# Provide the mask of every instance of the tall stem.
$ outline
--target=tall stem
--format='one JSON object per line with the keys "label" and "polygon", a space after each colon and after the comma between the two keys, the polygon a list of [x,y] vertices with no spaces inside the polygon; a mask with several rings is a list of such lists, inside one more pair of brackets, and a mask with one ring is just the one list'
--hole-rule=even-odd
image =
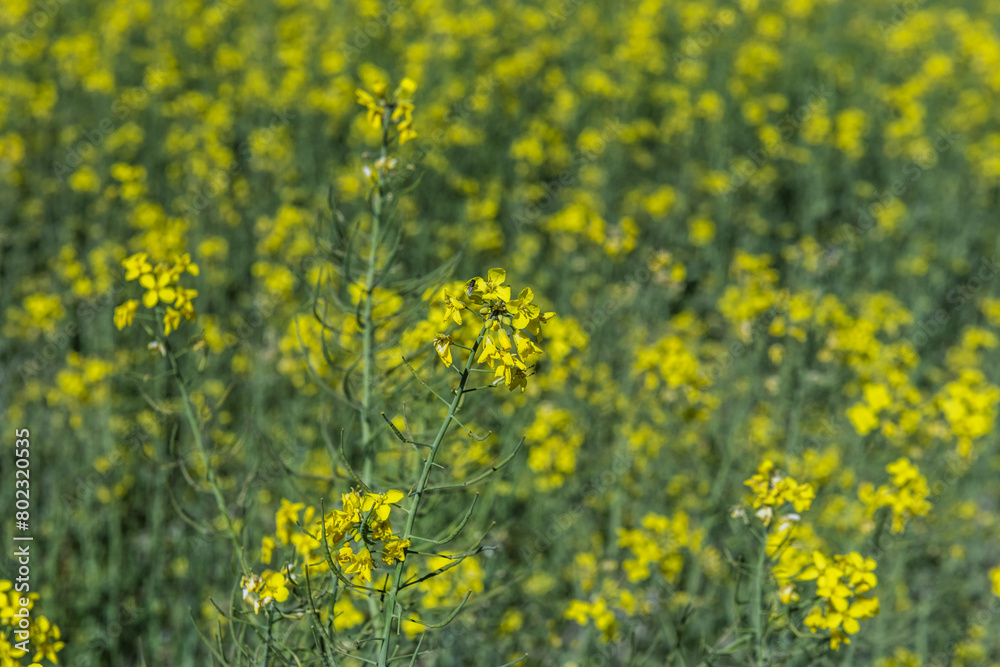
{"label": "tall stem", "polygon": [[[413,500],[408,510],[407,520],[401,539],[408,540],[412,535],[413,527],[434,461],[448,429],[460,404],[473,362],[486,330],[485,325],[480,332],[466,362],[459,384],[455,392],[455,397],[451,403],[446,417],[441,425],[425,460],[419,480],[412,494]],[[389,642],[396,601],[402,580],[404,561],[397,561],[392,578],[392,584],[387,594],[387,601],[385,606],[382,630],[382,638],[378,660],[378,667],[388,666]]]}
{"label": "tall stem", "polygon": [[272,615],[270,609],[266,613],[266,634],[263,654],[261,663],[261,667],[268,667],[270,655],[270,649],[272,638]]}
{"label": "tall stem", "polygon": [[[377,168],[377,184],[372,199],[372,226],[365,284],[363,314],[362,364],[363,382],[360,408],[361,440],[364,446],[361,478],[365,485],[370,485],[374,461],[374,447],[371,441],[372,428],[371,423],[371,404],[375,373],[374,348],[373,294],[378,273],[377,268],[377,251],[380,241],[385,193],[385,178],[384,167],[380,165]],[[383,113],[380,156],[384,162],[387,156],[388,146],[388,126],[391,114],[387,111]]]}
{"label": "tall stem", "polygon": [[763,541],[761,545],[755,572],[755,583],[751,605],[752,621],[755,644],[756,660],[756,665],[764,665],[764,642],[763,611],[761,607],[763,602],[763,581],[765,566],[767,558],[767,530],[765,529]]}
{"label": "tall stem", "polygon": [[[362,363],[363,383],[359,413],[361,425],[361,442],[363,443],[361,481],[371,487],[375,455],[375,447],[372,439],[371,408],[375,369],[374,356],[375,338],[375,326],[373,318],[373,295],[377,278],[377,252],[382,231],[383,201],[385,188],[383,166],[377,166],[377,185],[372,198],[372,226],[365,286],[363,314]],[[388,115],[383,113],[383,129],[380,156],[385,159],[388,147]],[[368,600],[369,615],[374,619],[378,617],[376,602],[371,596]]]}
{"label": "tall stem", "polygon": [[373,203],[373,218],[372,233],[365,287],[363,315],[363,362],[363,385],[360,409],[361,431],[361,440],[364,446],[363,455],[362,481],[367,485],[371,484],[374,454],[374,448],[371,438],[372,427],[370,421],[372,395],[374,380],[374,345],[373,298],[376,276],[376,256],[381,224],[381,195],[376,192]]}
{"label": "tall stem", "polygon": [[164,338],[161,342],[172,372],[176,380],[181,395],[186,417],[192,432],[205,472],[206,479],[210,486],[219,512],[225,520],[230,537],[236,554],[241,554],[241,547],[236,537],[237,533],[230,516],[220,487],[218,482],[202,437],[201,428],[177,360]]}

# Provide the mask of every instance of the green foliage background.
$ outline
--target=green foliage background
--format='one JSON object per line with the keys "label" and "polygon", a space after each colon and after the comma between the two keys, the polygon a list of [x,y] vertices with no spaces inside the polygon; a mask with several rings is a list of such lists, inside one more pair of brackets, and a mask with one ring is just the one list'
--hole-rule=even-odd
{"label": "green foliage background", "polygon": [[[231,515],[241,520],[248,554],[254,558],[282,497],[318,506],[352,484],[322,443],[322,421],[356,439],[356,417],[319,388],[305,360],[323,367],[321,347],[296,333],[327,259],[331,194],[349,220],[365,215],[362,167],[376,143],[354,90],[407,76],[417,81],[414,139],[399,154],[423,179],[399,206],[406,237],[400,275],[421,275],[460,253],[455,281],[504,266],[515,292],[528,284],[560,324],[534,386],[522,396],[499,390],[480,401],[473,422],[497,433],[481,446],[453,433],[449,472],[478,470],[527,434],[526,451],[484,493],[474,521],[500,549],[480,561],[482,591],[437,642],[436,664],[489,664],[528,652],[530,664],[693,664],[738,624],[752,539],[728,511],[743,500],[743,483],[766,457],[819,489],[811,518],[831,549],[876,557],[882,612],[836,654],[812,636],[798,664],[871,664],[905,648],[922,664],[987,664],[1000,662],[997,604],[987,571],[1000,564],[996,409],[1000,192],[1000,4],[993,0],[934,3],[757,1],[499,2],[420,0],[415,2],[56,0],[6,3],[0,17],[0,422],[4,508],[12,507],[13,430],[32,430],[34,581],[46,615],[63,629],[67,665],[209,664],[195,624],[209,632],[239,580],[207,494],[184,474],[199,475],[163,366],[139,327],[116,331],[111,311],[128,297],[119,260],[135,252],[189,252],[200,266],[197,322],[180,332],[206,341],[190,359]],[[380,364],[381,409],[430,429],[438,407],[398,360],[401,354],[445,386],[429,341],[441,324],[416,295],[388,335]],[[645,514],[686,515],[702,547],[685,549],[677,580],[632,582],[614,573],[630,555],[615,542],[618,528],[637,526]],[[885,545],[875,541],[885,516],[867,517],[857,495],[860,482],[886,483],[885,466],[902,455],[914,461],[931,484],[933,509]],[[596,595],[605,576],[652,604],[649,614],[620,615],[616,642],[563,617],[570,601]],[[867,433],[848,412],[874,383],[892,387],[892,401]],[[385,479],[406,479],[404,461],[386,431]],[[470,499],[464,494],[431,506],[446,525]],[[809,304],[798,320],[786,308],[798,297]],[[0,575],[10,578],[15,567],[5,546]],[[336,387],[344,375],[321,367],[316,372]],[[0,533],[10,545],[7,509]]]}

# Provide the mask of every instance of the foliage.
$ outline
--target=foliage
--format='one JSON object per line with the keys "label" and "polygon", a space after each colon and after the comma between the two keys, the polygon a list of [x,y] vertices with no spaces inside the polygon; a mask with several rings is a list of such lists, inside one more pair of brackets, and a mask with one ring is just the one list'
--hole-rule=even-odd
{"label": "foliage", "polygon": [[[359,663],[360,659],[431,665],[551,665],[775,664],[978,665],[999,663],[998,387],[1000,122],[993,110],[1000,85],[1000,5],[991,0],[947,4],[793,0],[572,2],[403,2],[83,1],[4,4],[0,27],[0,433],[32,429],[32,591],[40,595],[54,643],[40,664],[106,665]],[[18,562],[4,549],[0,578],[15,581]],[[12,449],[1,445],[0,472],[7,490]]]}

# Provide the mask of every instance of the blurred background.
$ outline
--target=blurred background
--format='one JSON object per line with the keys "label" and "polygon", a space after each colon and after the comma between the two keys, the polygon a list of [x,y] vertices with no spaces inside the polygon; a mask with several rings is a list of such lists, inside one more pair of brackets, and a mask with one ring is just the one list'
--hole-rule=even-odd
{"label": "blurred background", "polygon": [[[765,457],[818,491],[809,515],[818,541],[839,554],[854,550],[878,560],[880,614],[835,654],[820,634],[788,664],[998,664],[1000,576],[991,594],[989,571],[1000,564],[1000,454],[997,437],[1000,228],[1000,2],[749,0],[738,2],[547,0],[542,2],[249,0],[7,0],[0,12],[0,377],[1,578],[13,579],[14,429],[31,429],[33,587],[39,608],[63,633],[59,665],[213,665],[203,638],[232,632],[222,616],[240,580],[166,373],[143,328],[116,329],[113,308],[137,295],[120,262],[137,251],[163,262],[185,252],[197,263],[198,319],[178,333],[196,344],[186,361],[229,510],[241,529],[248,558],[256,558],[282,498],[315,506],[346,491],[352,482],[323,444],[322,424],[356,433],[358,416],[333,400],[318,382],[339,388],[345,375],[322,358],[326,343],[310,308],[316,283],[326,281],[332,200],[347,220],[363,220],[369,185],[362,171],[379,146],[354,91],[414,79],[414,138],[397,155],[422,178],[396,213],[405,234],[398,275],[422,275],[457,255],[456,282],[503,266],[515,293],[530,285],[543,309],[557,312],[536,382],[524,393],[492,392],[468,423],[496,434],[481,443],[457,436],[445,459],[455,474],[479,471],[526,436],[524,452],[484,491],[473,521],[499,549],[462,567],[422,604],[433,613],[475,592],[454,626],[425,645],[439,648],[425,664],[497,664],[523,654],[536,665],[695,664],[743,619],[743,558],[755,559],[750,531],[729,515]],[[430,295],[416,293],[384,332],[378,409],[399,416],[402,403],[433,416],[434,400],[399,362],[400,355],[445,386],[430,341],[443,324],[427,320]],[[882,545],[887,509],[873,510],[861,488],[888,483],[887,465],[905,455],[927,477],[932,508]],[[650,513],[670,519],[651,556],[639,556],[618,539]],[[603,621],[566,618],[572,600],[604,604]],[[466,494],[435,506],[452,518],[468,503]],[[401,466],[387,433],[385,465]]]}

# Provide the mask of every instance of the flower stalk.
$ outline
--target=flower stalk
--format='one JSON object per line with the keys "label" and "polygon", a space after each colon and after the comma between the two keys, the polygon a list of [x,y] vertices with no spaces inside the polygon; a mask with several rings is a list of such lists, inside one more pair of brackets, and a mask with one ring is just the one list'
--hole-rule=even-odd
{"label": "flower stalk", "polygon": [[[448,412],[438,431],[425,460],[417,485],[411,493],[413,500],[410,505],[402,539],[410,539],[413,534],[413,528],[422,498],[427,486],[431,469],[449,427],[461,403],[474,360],[487,329],[483,326],[468,357]],[[403,562],[399,561],[392,575],[391,586],[388,591],[383,616],[382,634],[377,663],[378,667],[387,667],[389,659],[390,641],[392,633],[392,624],[397,598],[402,584]]]}

